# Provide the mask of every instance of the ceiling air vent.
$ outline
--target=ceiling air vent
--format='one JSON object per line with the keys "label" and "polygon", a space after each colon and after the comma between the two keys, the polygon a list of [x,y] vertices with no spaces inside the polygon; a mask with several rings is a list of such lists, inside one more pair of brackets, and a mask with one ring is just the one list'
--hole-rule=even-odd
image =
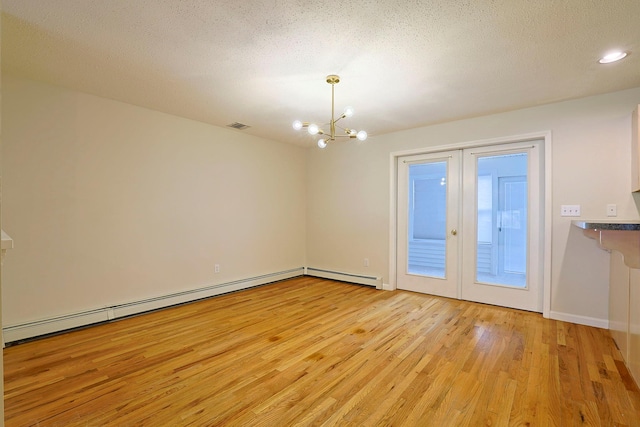
{"label": "ceiling air vent", "polygon": [[235,122],[228,125],[227,126],[235,129],[242,130],[249,128],[250,126],[237,122]]}

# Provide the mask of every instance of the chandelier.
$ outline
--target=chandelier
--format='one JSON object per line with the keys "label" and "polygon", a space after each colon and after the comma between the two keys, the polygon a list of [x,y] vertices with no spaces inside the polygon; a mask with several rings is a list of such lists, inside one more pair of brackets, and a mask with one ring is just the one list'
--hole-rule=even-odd
{"label": "chandelier", "polygon": [[[329,123],[329,132],[328,134],[315,123],[303,122],[297,120],[292,123],[295,130],[300,130],[303,128],[307,128],[308,133],[312,135],[320,135],[324,136],[317,142],[318,147],[325,148],[328,142],[337,140],[335,138],[348,138],[352,139],[356,138],[361,141],[367,140],[367,132],[363,130],[358,131],[354,129],[340,127],[337,124],[341,119],[351,117],[354,112],[353,107],[346,107],[342,114],[335,120],[334,105],[334,88],[335,84],[339,83],[340,79],[338,75],[327,75],[326,82],[330,84],[332,92],[331,113],[331,120]],[[336,135],[336,127],[345,133]]]}

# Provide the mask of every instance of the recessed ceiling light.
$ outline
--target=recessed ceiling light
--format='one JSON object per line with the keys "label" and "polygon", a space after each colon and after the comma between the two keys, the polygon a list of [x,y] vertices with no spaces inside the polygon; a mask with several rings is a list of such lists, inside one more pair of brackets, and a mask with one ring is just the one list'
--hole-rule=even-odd
{"label": "recessed ceiling light", "polygon": [[601,58],[598,62],[602,64],[606,64],[618,61],[624,58],[628,55],[628,52],[619,51],[615,51],[608,54]]}

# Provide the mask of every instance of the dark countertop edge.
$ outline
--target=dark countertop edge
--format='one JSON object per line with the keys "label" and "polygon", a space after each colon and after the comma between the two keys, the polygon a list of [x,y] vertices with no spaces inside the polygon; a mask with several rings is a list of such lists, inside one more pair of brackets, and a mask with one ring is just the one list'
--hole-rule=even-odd
{"label": "dark countertop edge", "polygon": [[640,220],[573,220],[572,224],[582,229],[607,230],[638,231],[640,231]]}

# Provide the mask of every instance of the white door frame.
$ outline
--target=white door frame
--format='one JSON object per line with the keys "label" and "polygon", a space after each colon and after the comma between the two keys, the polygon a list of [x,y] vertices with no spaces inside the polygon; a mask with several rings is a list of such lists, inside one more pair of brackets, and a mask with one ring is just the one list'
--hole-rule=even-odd
{"label": "white door frame", "polygon": [[432,153],[451,150],[529,141],[534,140],[542,140],[542,146],[544,150],[544,207],[541,228],[543,232],[543,244],[539,249],[542,262],[542,297],[543,317],[550,318],[551,296],[551,254],[552,196],[551,185],[552,179],[551,175],[552,171],[552,139],[551,130],[527,134],[450,144],[394,152],[390,152],[390,182],[389,231],[389,284],[383,287],[388,290],[396,290],[397,258],[397,220],[398,180],[397,157]]}

